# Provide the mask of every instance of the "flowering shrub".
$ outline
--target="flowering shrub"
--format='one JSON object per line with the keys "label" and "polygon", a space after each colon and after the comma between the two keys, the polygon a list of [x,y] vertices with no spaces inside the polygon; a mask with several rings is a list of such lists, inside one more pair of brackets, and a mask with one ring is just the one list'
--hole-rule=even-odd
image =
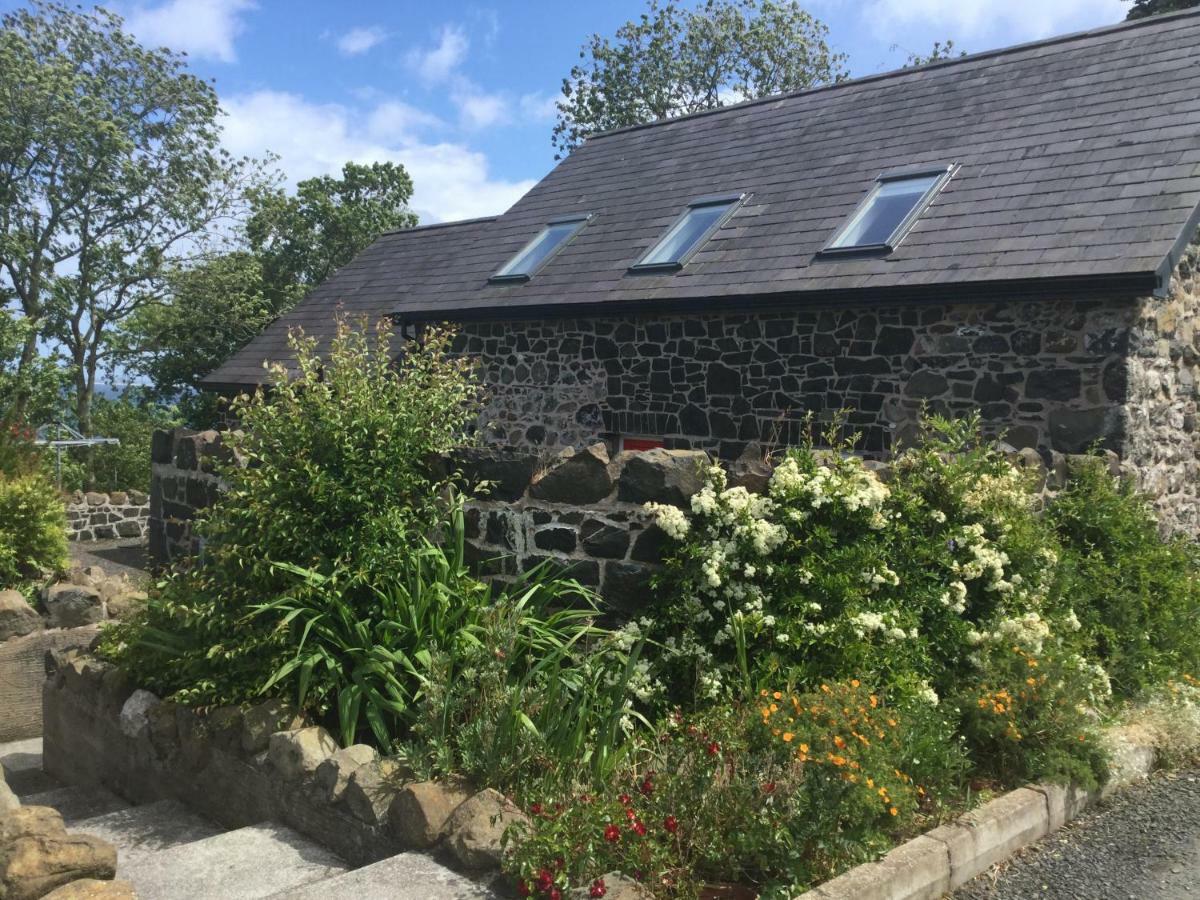
{"label": "flowering shrub", "polygon": [[[691,718],[674,712],[609,793],[577,793],[568,799],[540,798],[529,806],[533,824],[506,861],[524,896],[553,897],[573,886],[604,889],[598,879],[611,870],[629,873],[663,896],[691,895],[700,883],[731,882],[756,885],[762,896],[782,896],[823,879],[855,861],[866,860],[936,807],[916,771],[943,785],[963,770],[946,722],[930,720],[922,706],[912,715],[890,707],[858,681],[828,684],[811,696],[764,691],[753,708],[719,706]],[[915,754],[935,745],[944,749],[923,760]]]}

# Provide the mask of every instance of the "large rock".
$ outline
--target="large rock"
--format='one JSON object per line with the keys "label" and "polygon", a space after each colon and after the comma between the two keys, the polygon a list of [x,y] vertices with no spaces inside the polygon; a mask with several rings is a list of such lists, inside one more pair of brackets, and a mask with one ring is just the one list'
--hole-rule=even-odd
{"label": "large rock", "polygon": [[490,448],[467,448],[454,453],[450,461],[452,465],[460,467],[464,476],[472,486],[485,482],[488,489],[480,494],[485,500],[512,502],[521,498],[532,480],[538,459],[534,453],[523,453]]}
{"label": "large rock", "polygon": [[20,807],[20,801],[12,790],[7,784],[3,768],[0,766],[0,817]]}
{"label": "large rock", "polygon": [[59,886],[84,878],[113,879],[116,868],[116,850],[111,844],[92,836],[67,834],[59,813],[47,807],[21,807],[0,817],[0,896],[7,900],[36,900]]}
{"label": "large rock", "polygon": [[610,462],[605,444],[599,443],[580,450],[568,448],[560,453],[545,471],[537,475],[530,488],[530,495],[536,499],[548,502],[585,505],[597,502],[607,497],[613,490],[613,478],[609,468]]}
{"label": "large rock", "polygon": [[288,781],[314,774],[321,763],[333,755],[338,749],[336,741],[325,729],[318,726],[312,726],[292,731],[279,732],[271,735],[268,750],[268,759],[279,774]]}
{"label": "large rock", "polygon": [[140,688],[133,692],[124,703],[121,710],[119,720],[122,733],[131,738],[135,738],[149,730],[149,712],[162,701],[152,693]]}
{"label": "large rock", "polygon": [[412,778],[412,771],[395,759],[381,759],[361,766],[353,772],[348,781],[343,797],[347,807],[353,815],[370,825],[382,825],[386,820],[387,812],[400,788]]}
{"label": "large rock", "polygon": [[130,882],[122,880],[108,881],[88,878],[75,881],[57,888],[45,896],[42,900],[136,900],[136,895]]}
{"label": "large rock", "polygon": [[509,827],[518,823],[529,824],[529,818],[495,790],[488,788],[470,797],[455,810],[446,826],[449,849],[457,861],[468,871],[481,871],[499,867],[502,859],[502,837]]}
{"label": "large rock", "polygon": [[145,592],[127,590],[106,601],[106,609],[110,619],[125,620],[130,618],[145,607],[148,597]]}
{"label": "large rock", "polygon": [[0,641],[29,634],[41,628],[42,624],[41,618],[19,591],[9,589],[0,591]]}
{"label": "large rock", "polygon": [[645,451],[623,454],[624,464],[619,481],[618,500],[634,503],[657,502],[687,508],[692,495],[700,491],[704,484],[703,469],[710,462],[707,453],[701,451],[656,448]]}
{"label": "large rock", "polygon": [[289,731],[301,728],[304,724],[302,717],[297,713],[294,706],[288,702],[280,699],[271,699],[248,709],[242,714],[241,731],[241,750],[250,755],[260,753],[268,748],[272,734],[281,731]]}
{"label": "large rock", "polygon": [[427,849],[435,845],[445,836],[449,820],[454,811],[471,796],[469,790],[453,784],[437,782],[419,782],[407,785],[395,796],[388,813],[389,830],[406,846],[416,849]]}
{"label": "large rock", "polygon": [[362,766],[375,761],[378,757],[376,750],[368,745],[358,744],[336,751],[319,765],[316,772],[316,783],[318,788],[331,803],[339,801],[342,797],[353,773]]}
{"label": "large rock", "polygon": [[90,586],[61,583],[50,586],[45,592],[43,600],[51,625],[57,628],[69,628],[101,622],[105,617],[103,603],[99,591]]}

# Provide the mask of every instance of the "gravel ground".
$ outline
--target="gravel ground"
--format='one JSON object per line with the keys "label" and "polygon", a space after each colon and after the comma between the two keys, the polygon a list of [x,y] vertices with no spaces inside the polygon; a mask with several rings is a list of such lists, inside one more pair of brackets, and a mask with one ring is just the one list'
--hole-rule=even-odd
{"label": "gravel ground", "polygon": [[149,563],[146,545],[143,540],[137,538],[82,542],[71,542],[70,547],[71,565],[80,567],[99,566],[110,575],[126,575],[134,583],[146,580]]}
{"label": "gravel ground", "polygon": [[1051,898],[1055,900],[1177,900],[1200,897],[1200,768],[1156,776],[1146,783],[1131,787],[1006,863],[998,865],[954,893],[954,900],[1024,900],[1028,898]]}

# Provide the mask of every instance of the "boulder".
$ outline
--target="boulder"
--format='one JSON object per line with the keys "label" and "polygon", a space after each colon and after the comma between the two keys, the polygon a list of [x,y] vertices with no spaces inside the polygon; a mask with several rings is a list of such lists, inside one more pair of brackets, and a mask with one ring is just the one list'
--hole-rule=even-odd
{"label": "boulder", "polygon": [[533,453],[523,453],[491,448],[467,448],[454,452],[449,463],[460,468],[469,483],[475,485],[486,482],[487,492],[480,492],[482,499],[495,501],[514,502],[523,496],[533,477],[538,457]]}
{"label": "boulder", "polygon": [[22,594],[15,590],[9,589],[0,591],[0,641],[29,634],[42,628],[42,620],[35,610],[30,606]]}
{"label": "boulder", "polygon": [[128,502],[132,505],[140,507],[146,505],[149,499],[147,494],[138,490],[130,490],[128,493]]}
{"label": "boulder", "polygon": [[685,508],[689,506],[691,496],[700,491],[704,484],[703,469],[710,462],[707,453],[701,451],[656,448],[645,451],[621,454],[624,462],[619,481],[618,500],[634,503],[657,502]]}
{"label": "boulder", "polygon": [[280,699],[271,699],[248,709],[242,714],[241,731],[241,748],[244,753],[252,755],[262,752],[268,748],[272,734],[281,731],[289,731],[301,728],[304,724],[302,717],[297,713],[293,705]]}
{"label": "boulder", "polygon": [[132,693],[122,706],[119,718],[122,733],[131,738],[136,738],[149,729],[149,711],[161,702],[157,696],[150,692],[139,688]]}
{"label": "boulder", "polygon": [[131,617],[143,608],[148,600],[147,593],[140,591],[126,591],[115,596],[106,602],[106,610],[110,619],[125,620]]}
{"label": "boulder", "polygon": [[336,752],[338,748],[336,741],[325,729],[318,726],[313,726],[294,730],[275,733],[269,738],[268,759],[277,772],[286,780],[293,780],[313,774],[322,763]]}
{"label": "boulder", "polygon": [[502,859],[501,838],[510,826],[521,823],[528,825],[531,820],[496,790],[488,788],[474,795],[464,802],[455,810],[446,826],[450,852],[463,868],[470,871],[482,871],[499,867]]}
{"label": "boulder", "polygon": [[353,815],[372,826],[384,824],[392,802],[401,787],[413,777],[411,771],[397,760],[385,758],[373,761],[359,767],[350,775],[343,796],[346,805]]}
{"label": "boulder", "polygon": [[0,896],[8,900],[36,900],[59,886],[84,878],[113,879],[116,868],[116,849],[110,844],[93,836],[67,834],[59,813],[47,807],[21,807],[0,817]]}
{"label": "boulder", "polygon": [[88,878],[75,881],[55,889],[45,896],[42,900],[137,900],[131,882],[121,880],[108,881]]}
{"label": "boulder", "polygon": [[52,627],[61,628],[69,628],[101,622],[104,618],[104,610],[100,592],[91,586],[61,583],[50,586],[46,589],[43,600]]}
{"label": "boulder", "polygon": [[20,807],[21,804],[19,799],[7,784],[5,777],[3,768],[0,766],[0,817]]}
{"label": "boulder", "polygon": [[546,470],[535,477],[529,492],[533,498],[547,502],[585,505],[597,502],[607,497],[613,490],[613,478],[609,468],[608,450],[602,442],[579,450],[567,448],[558,455]]}
{"label": "boulder", "polygon": [[461,786],[449,783],[433,782],[420,782],[407,785],[396,795],[388,812],[389,829],[406,848],[427,849],[435,845],[445,836],[449,820],[454,811],[471,796],[470,792]]}
{"label": "boulder", "polygon": [[320,763],[316,771],[316,783],[318,788],[332,804],[341,799],[352,775],[360,767],[376,760],[379,756],[373,747],[358,744],[335,751],[331,756]]}

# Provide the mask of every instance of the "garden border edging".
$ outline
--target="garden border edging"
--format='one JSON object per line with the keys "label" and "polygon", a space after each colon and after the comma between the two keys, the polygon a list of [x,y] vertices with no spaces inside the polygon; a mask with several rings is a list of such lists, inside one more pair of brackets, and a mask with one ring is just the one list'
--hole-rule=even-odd
{"label": "garden border edging", "polygon": [[1089,791],[1074,785],[1040,784],[1014,789],[963,815],[951,823],[941,825],[894,848],[877,861],[861,864],[798,896],[793,900],[936,900],[1070,822],[1098,800],[1107,798],[1117,789],[1150,776],[1156,757],[1154,746],[1137,744],[1122,736],[1110,735],[1110,741],[1124,745],[1106,786],[1100,791]]}

